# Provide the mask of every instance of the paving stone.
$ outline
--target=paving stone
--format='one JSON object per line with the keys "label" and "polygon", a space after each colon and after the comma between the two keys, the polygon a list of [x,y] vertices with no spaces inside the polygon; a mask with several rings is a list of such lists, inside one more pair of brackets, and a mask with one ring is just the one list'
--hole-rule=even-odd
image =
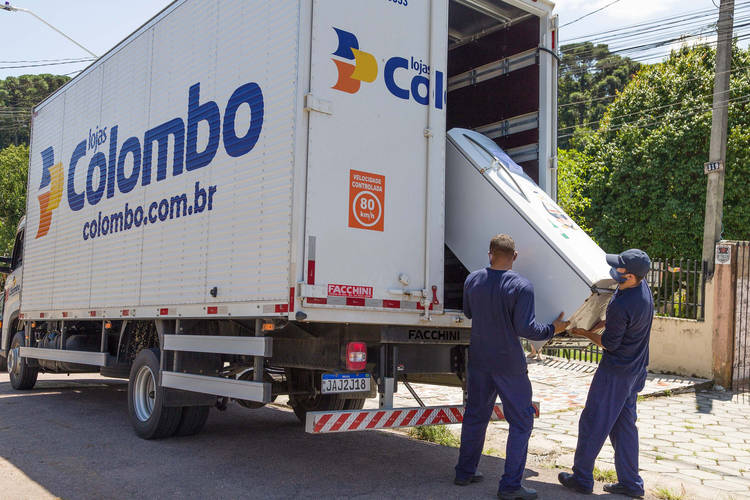
{"label": "paving stone", "polygon": [[716,461],[700,457],[692,456],[687,456],[681,455],[683,456],[676,456],[675,460],[689,464],[697,466],[702,465],[709,466],[713,466],[718,465]]}
{"label": "paving stone", "polygon": [[725,463],[733,461],[734,457],[722,453],[718,453],[714,451],[696,451],[696,456],[708,459],[717,461],[720,463]]}
{"label": "paving stone", "polygon": [[639,469],[644,471],[664,473],[667,472],[677,472],[678,469],[676,465],[670,465],[665,461],[661,461],[657,462],[648,462],[640,464]]}
{"label": "paving stone", "polygon": [[710,487],[723,491],[730,492],[745,492],[750,491],[747,487],[743,488],[738,488],[738,485],[724,480],[705,480],[702,485]]}
{"label": "paving stone", "polygon": [[722,475],[717,473],[713,473],[702,470],[696,469],[678,469],[678,474],[702,480],[722,480]]}

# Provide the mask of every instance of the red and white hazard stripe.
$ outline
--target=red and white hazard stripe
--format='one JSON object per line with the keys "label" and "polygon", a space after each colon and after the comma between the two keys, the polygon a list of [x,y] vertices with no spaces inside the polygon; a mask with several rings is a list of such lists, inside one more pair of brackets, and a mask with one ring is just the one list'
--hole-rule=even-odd
{"label": "red and white hazard stripe", "polygon": [[[358,431],[378,429],[390,429],[420,426],[462,423],[465,409],[464,405],[454,405],[450,406],[405,408],[365,410],[347,411],[348,410],[333,411],[307,412],[306,432],[319,434],[326,433]],[[501,404],[496,404],[493,409],[491,420],[505,420]],[[535,416],[539,417],[539,404],[534,401]]]}

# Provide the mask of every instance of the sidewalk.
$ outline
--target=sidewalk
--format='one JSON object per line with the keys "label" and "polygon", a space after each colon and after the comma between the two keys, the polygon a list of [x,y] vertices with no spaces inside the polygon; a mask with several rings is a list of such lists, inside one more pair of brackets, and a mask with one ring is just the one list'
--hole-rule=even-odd
{"label": "sidewalk", "polygon": [[[640,443],[640,467],[648,488],[655,496],[660,488],[682,498],[750,498],[750,407],[744,398],[733,397],[731,393],[705,390],[708,380],[650,374],[638,406]],[[578,420],[596,365],[547,358],[543,363],[529,364],[529,371],[535,400],[541,402],[541,416],[536,421],[529,449],[529,466],[568,470],[572,464],[578,431]],[[427,405],[456,404],[462,401],[461,389],[414,384],[414,388]],[[507,422],[493,422],[488,428],[485,453],[503,457],[507,432]],[[597,466],[604,473],[614,474],[614,452],[608,440],[600,455]],[[415,402],[404,388],[399,388],[395,401],[396,406],[416,406]],[[460,425],[452,425],[451,430],[460,434]]]}

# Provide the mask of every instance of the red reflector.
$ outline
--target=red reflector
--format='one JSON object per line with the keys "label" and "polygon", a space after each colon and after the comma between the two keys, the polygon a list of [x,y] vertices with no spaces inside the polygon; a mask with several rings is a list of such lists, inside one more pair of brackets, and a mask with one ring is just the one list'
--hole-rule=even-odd
{"label": "red reflector", "polygon": [[293,312],[294,310],[295,291],[295,287],[290,287],[290,289],[289,302],[287,311],[289,312]]}
{"label": "red reflector", "polygon": [[307,297],[306,300],[308,304],[327,304],[327,298],[311,297]]}
{"label": "red reflector", "polygon": [[312,285],[316,284],[315,283],[315,260],[308,260],[307,284]]}
{"label": "red reflector", "polygon": [[351,297],[346,299],[346,305],[349,306],[365,306],[365,299],[361,298],[351,298]]}
{"label": "red reflector", "polygon": [[162,315],[168,315],[169,313],[169,309],[167,308],[162,308],[159,310],[159,314]]}
{"label": "red reflector", "polygon": [[396,300],[383,300],[383,307],[386,308],[400,308],[400,301]]}
{"label": "red reflector", "polygon": [[347,344],[346,361],[346,369],[352,371],[359,371],[365,369],[367,360],[367,350],[365,342],[350,342]]}
{"label": "red reflector", "polygon": [[121,313],[122,316],[129,316],[129,310],[125,309],[126,310],[122,310]]}
{"label": "red reflector", "polygon": [[218,312],[218,306],[208,306],[207,309],[207,314],[217,314]]}
{"label": "red reflector", "polygon": [[90,311],[90,317],[95,317],[96,315],[96,311]]}
{"label": "red reflector", "polygon": [[278,304],[276,305],[275,306],[275,312],[278,313],[284,313],[288,312],[289,308],[289,305],[287,304]]}
{"label": "red reflector", "polygon": [[45,312],[44,314],[43,312],[39,314],[40,319],[41,318],[44,318],[45,316]]}
{"label": "red reflector", "polygon": [[62,312],[62,316],[63,318],[67,318],[68,317],[68,313],[66,312]]}

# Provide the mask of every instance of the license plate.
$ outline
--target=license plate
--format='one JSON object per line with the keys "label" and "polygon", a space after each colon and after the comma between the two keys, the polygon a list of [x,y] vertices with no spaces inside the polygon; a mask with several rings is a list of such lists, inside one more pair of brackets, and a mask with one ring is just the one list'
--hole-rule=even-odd
{"label": "license plate", "polygon": [[353,374],[323,374],[322,378],[321,393],[337,393],[360,392],[369,392],[371,381],[369,374],[365,373],[357,373]]}

